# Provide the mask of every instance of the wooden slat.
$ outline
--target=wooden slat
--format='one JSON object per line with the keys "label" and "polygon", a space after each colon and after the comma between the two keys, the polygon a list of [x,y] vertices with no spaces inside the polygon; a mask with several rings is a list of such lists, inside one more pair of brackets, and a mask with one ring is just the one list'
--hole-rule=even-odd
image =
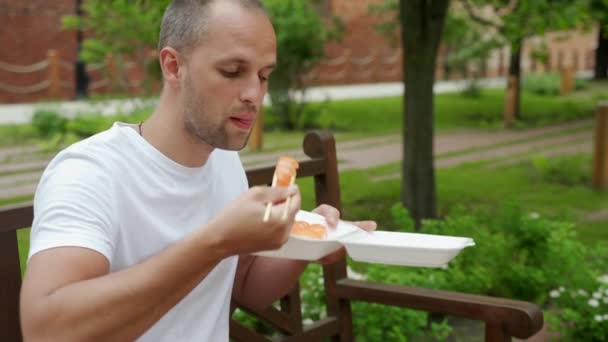
{"label": "wooden slat", "polygon": [[261,310],[254,309],[246,306],[240,303],[237,303],[239,308],[269,323],[278,329],[281,333],[288,334],[293,334],[297,333],[301,331],[301,322],[296,322],[287,314],[282,312],[271,306]]}
{"label": "wooden slat", "polygon": [[31,203],[24,204],[15,205],[0,207],[0,233],[11,231],[14,231],[21,228],[30,227],[33,220],[33,209]]}
{"label": "wooden slat", "polygon": [[[337,157],[335,142],[332,134],[328,132],[311,132],[305,136],[303,147],[306,154],[311,158],[321,158],[326,160],[325,164],[325,168],[321,174],[314,176],[315,182],[315,190],[317,205],[324,204],[328,204],[336,208],[341,212],[342,208],[340,193],[340,186]],[[329,316],[337,317],[339,325],[339,335],[332,338],[334,342],[340,342],[353,341],[352,311],[349,302],[345,300],[341,300],[338,295],[336,285],[338,280],[346,278],[346,259],[345,258],[335,263],[323,266],[324,288],[325,286],[327,312]]]}
{"label": "wooden slat", "polygon": [[280,299],[281,311],[287,314],[290,318],[295,333],[300,333],[303,331],[302,316],[301,304],[300,291],[300,287],[297,281],[295,285],[288,295],[287,295]]}
{"label": "wooden slat", "polygon": [[20,331],[19,312],[19,296],[21,284],[21,273],[19,259],[17,238],[16,231],[0,232],[0,269],[1,273],[0,294],[0,339],[4,342],[16,342],[22,340]]}
{"label": "wooden slat", "polygon": [[506,334],[502,324],[499,322],[489,322],[491,323],[486,323],[485,328],[485,342],[511,342],[512,338]]}
{"label": "wooden slat", "polygon": [[237,321],[231,318],[229,326],[229,334],[231,338],[237,341],[248,342],[270,342],[268,339],[244,326]]}
{"label": "wooden slat", "polygon": [[280,341],[287,342],[306,342],[321,341],[328,337],[337,336],[340,327],[338,321],[335,317],[328,317],[305,327],[304,331],[301,335],[295,336],[285,337]]}
{"label": "wooden slat", "polygon": [[410,308],[420,310],[457,316],[474,320],[479,320],[492,323],[501,323],[504,330],[508,335],[520,338],[529,338],[543,327],[543,314],[536,305],[526,302],[452,292],[402,286],[359,281],[350,279],[343,279],[338,282],[338,291],[341,298]]}

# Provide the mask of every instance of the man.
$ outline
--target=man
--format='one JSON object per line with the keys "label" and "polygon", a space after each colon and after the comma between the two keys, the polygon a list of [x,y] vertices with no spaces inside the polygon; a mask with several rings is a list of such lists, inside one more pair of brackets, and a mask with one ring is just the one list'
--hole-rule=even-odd
{"label": "man", "polygon": [[[253,252],[279,248],[287,239],[295,214],[301,205],[298,187],[280,188],[257,187],[249,190],[243,169],[237,153],[246,143],[267,89],[268,78],[276,63],[276,41],[272,26],[259,0],[175,0],[167,9],[161,27],[159,54],[164,83],[158,107],[145,123],[138,125],[116,124],[110,129],[74,145],[61,152],[47,167],[36,192],[30,254],[21,297],[22,328],[26,341],[124,341],[138,339],[148,341],[228,341],[230,295],[253,307],[264,307],[289,291],[305,267],[306,262],[250,256]],[[323,206],[316,210],[325,216],[330,224],[336,224],[339,215],[334,208]],[[268,223],[262,222],[265,205],[268,201],[276,204]],[[288,196],[293,198],[287,222],[280,219]],[[374,223],[364,223],[362,228],[373,229]]]}

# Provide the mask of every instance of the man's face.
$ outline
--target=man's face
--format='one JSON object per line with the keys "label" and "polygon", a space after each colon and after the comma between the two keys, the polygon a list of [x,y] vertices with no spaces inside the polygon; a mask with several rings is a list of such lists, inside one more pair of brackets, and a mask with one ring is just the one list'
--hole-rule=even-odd
{"label": "man's face", "polygon": [[276,63],[276,37],[271,24],[266,16],[259,10],[243,8],[231,2],[218,1],[212,8],[206,33],[200,45],[192,50],[187,59],[182,79],[180,101],[184,115],[185,129],[198,140],[214,147],[229,150],[240,150],[245,146],[262,104],[268,85],[268,78]]}

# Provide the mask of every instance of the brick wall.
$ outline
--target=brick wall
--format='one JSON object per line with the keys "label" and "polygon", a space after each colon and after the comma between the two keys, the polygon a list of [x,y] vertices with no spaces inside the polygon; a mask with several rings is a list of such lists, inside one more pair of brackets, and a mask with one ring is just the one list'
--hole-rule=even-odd
{"label": "brick wall", "polygon": [[[307,83],[313,85],[350,84],[399,81],[402,74],[401,69],[402,49],[392,46],[374,30],[374,24],[380,19],[369,14],[369,3],[381,3],[383,0],[328,0],[319,9],[341,16],[346,25],[346,33],[342,42],[327,45],[327,58],[306,76]],[[0,0],[0,62],[24,66],[44,60],[49,49],[56,49],[62,61],[61,74],[62,85],[61,98],[68,99],[74,96],[74,75],[72,67],[76,56],[76,33],[61,31],[61,16],[75,12],[76,0]],[[532,47],[541,43],[542,39],[536,38],[527,41],[524,50],[523,69],[527,71],[557,70],[559,66],[576,65],[577,70],[592,70],[596,30],[586,32],[549,34],[545,39],[550,49],[550,63],[546,66],[540,65],[526,57]],[[0,66],[0,103],[35,101],[48,98],[48,90],[41,90],[31,94],[13,94],[2,89],[2,84],[20,87],[33,86],[48,79],[47,70],[26,74],[9,73]],[[496,50],[487,62],[487,76],[503,76],[507,69],[508,49]],[[98,70],[90,72],[93,94],[107,93],[108,87],[104,85],[105,75],[95,66],[88,66]],[[131,82],[128,93],[135,95],[139,93],[138,83],[143,74],[137,63],[130,63],[128,78]],[[444,56],[440,56],[436,73],[437,79],[445,79],[441,65]],[[458,78],[464,75],[452,74],[449,78]]]}
{"label": "brick wall", "polygon": [[[22,66],[30,65],[45,60],[49,49],[56,49],[63,61],[72,64],[76,53],[76,36],[74,32],[61,31],[61,17],[66,14],[75,13],[75,0],[0,0],[0,47],[0,62]],[[5,84],[15,87],[28,87],[47,80],[47,69],[31,73],[16,73],[8,72],[0,68],[0,85]],[[0,102],[22,102],[40,99],[47,96],[47,90],[41,90],[31,94],[14,94],[0,89]],[[73,73],[65,65],[61,70],[61,77],[64,82],[73,83]],[[70,98],[73,94],[73,89],[67,88],[61,91],[61,98]]]}

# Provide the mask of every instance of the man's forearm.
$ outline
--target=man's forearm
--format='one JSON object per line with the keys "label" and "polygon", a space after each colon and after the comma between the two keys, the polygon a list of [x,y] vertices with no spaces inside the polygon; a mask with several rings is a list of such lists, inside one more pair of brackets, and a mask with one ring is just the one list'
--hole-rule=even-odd
{"label": "man's forearm", "polygon": [[131,340],[141,335],[155,323],[195,287],[222,259],[221,253],[215,253],[215,246],[205,244],[200,236],[195,236],[181,241],[155,256],[133,267],[97,278],[67,285],[37,298],[25,308],[24,333],[27,340],[60,340],[64,341],[97,339],[98,340]]}
{"label": "man's forearm", "polygon": [[304,261],[281,259],[256,256],[258,257],[253,257],[245,282],[240,290],[237,299],[246,305],[256,308],[262,308],[266,307],[289,292],[293,287],[306,267],[308,262]]}

